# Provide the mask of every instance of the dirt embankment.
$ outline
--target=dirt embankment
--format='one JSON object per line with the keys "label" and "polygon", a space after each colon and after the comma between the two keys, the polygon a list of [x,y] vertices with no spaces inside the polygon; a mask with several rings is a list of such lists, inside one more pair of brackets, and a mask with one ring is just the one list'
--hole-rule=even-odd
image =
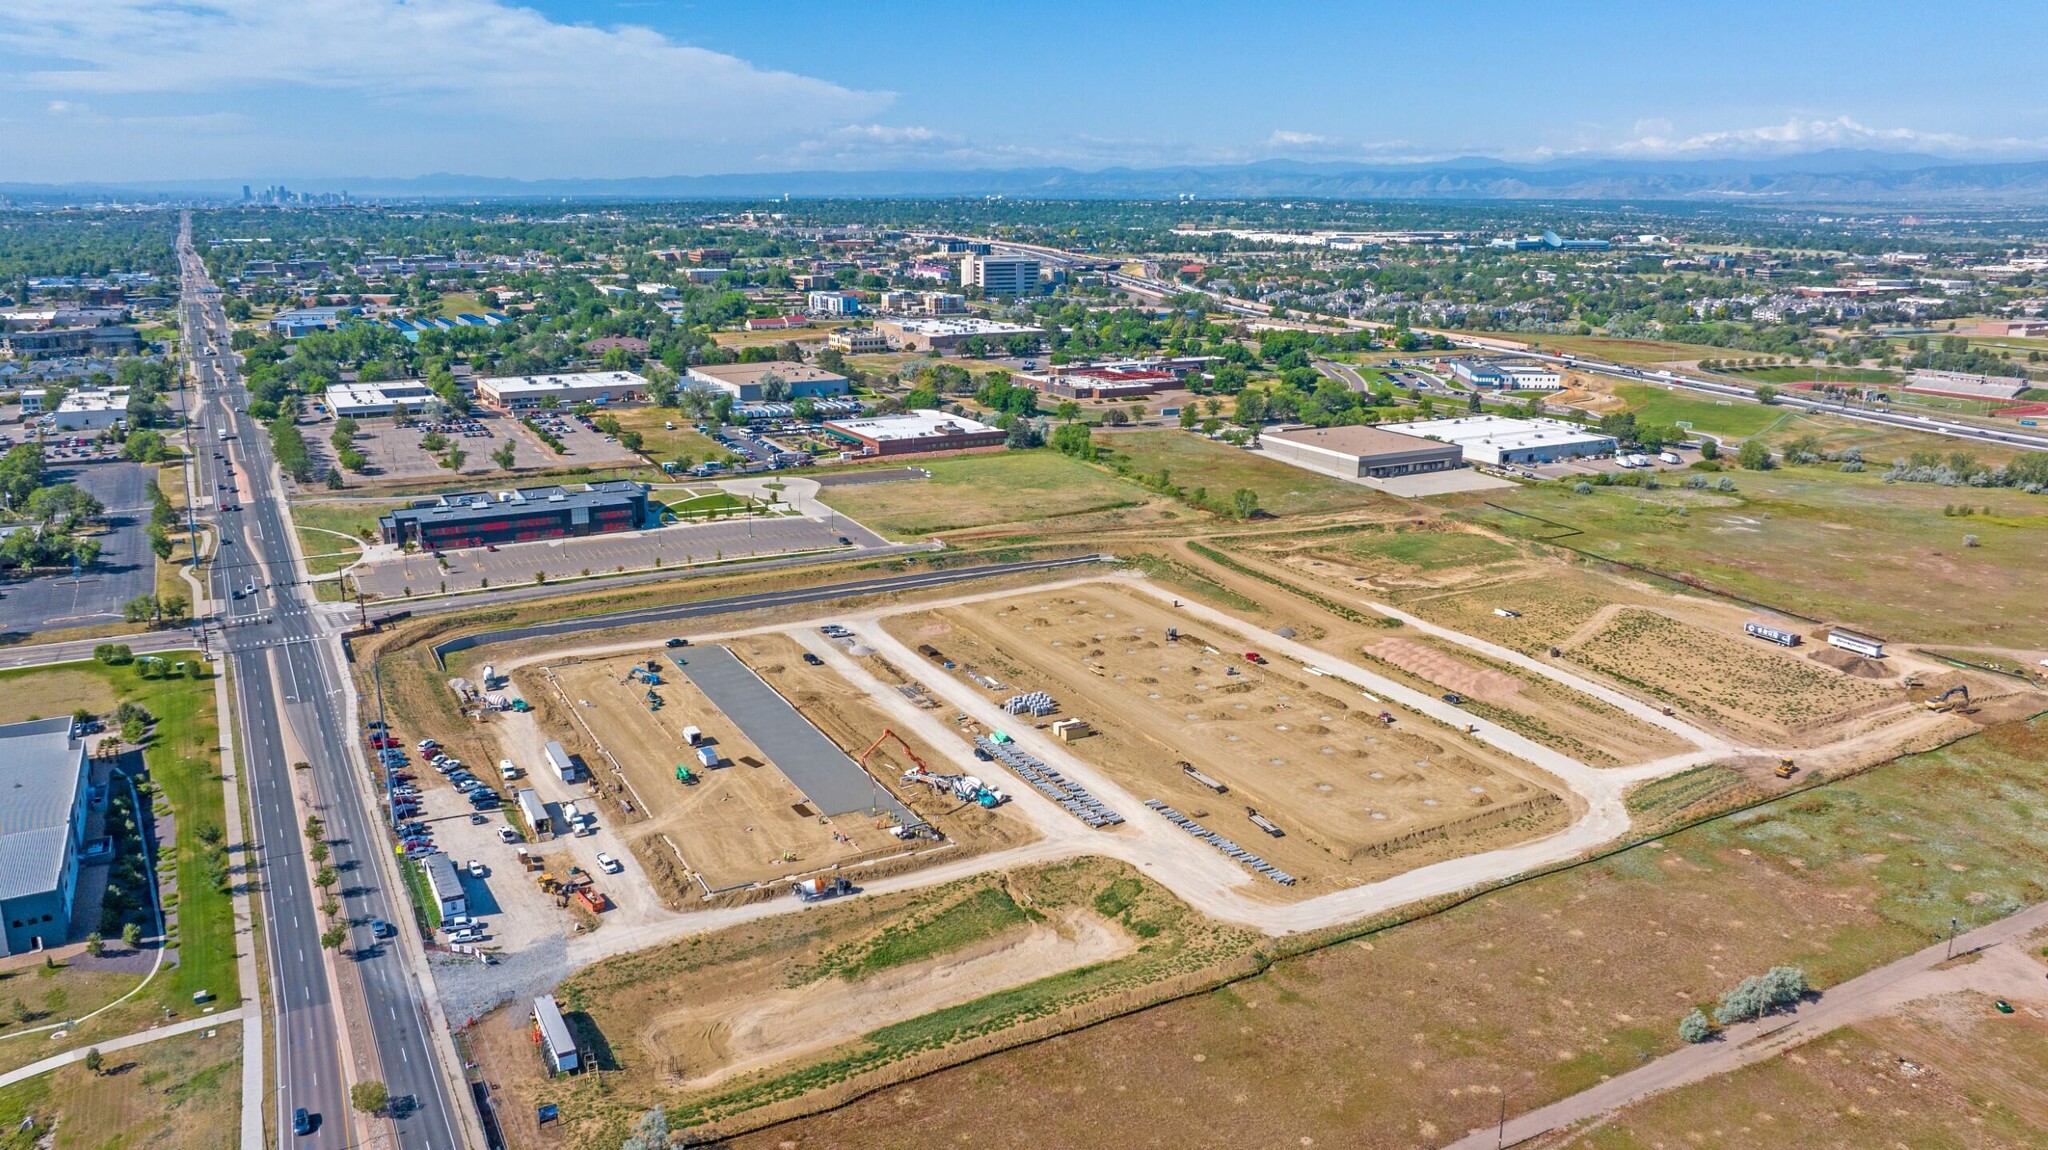
{"label": "dirt embankment", "polygon": [[830,1048],[885,1025],[966,1002],[1031,981],[1123,955],[1135,947],[1134,939],[1115,925],[1087,912],[1075,912],[1053,922],[1037,922],[948,954],[884,971],[853,984],[835,976],[797,987],[747,994],[744,977],[734,981],[735,994],[699,1000],[656,1017],[641,1036],[642,1045],[662,1058],[683,1087],[703,1088],[743,1073]]}

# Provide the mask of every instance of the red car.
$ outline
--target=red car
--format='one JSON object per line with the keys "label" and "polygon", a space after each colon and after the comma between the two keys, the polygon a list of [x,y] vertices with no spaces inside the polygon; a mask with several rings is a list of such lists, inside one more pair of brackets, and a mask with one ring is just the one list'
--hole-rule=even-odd
{"label": "red car", "polygon": [[1245,660],[1253,664],[1264,665],[1266,662],[1265,658],[1257,652],[1246,652],[1244,656]]}

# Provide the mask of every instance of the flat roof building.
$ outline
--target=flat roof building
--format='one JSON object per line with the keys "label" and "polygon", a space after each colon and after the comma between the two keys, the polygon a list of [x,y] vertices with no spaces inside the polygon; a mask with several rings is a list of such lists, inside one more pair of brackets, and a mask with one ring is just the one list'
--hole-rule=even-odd
{"label": "flat roof building", "polygon": [[901,415],[827,421],[823,426],[825,430],[844,439],[861,444],[865,453],[877,455],[900,455],[998,446],[1006,442],[1007,434],[1002,430],[965,417],[928,409],[920,409]]}
{"label": "flat roof building", "polygon": [[828,347],[846,354],[873,354],[886,353],[889,349],[888,338],[872,328],[841,328],[830,333],[827,338]]}
{"label": "flat roof building", "polygon": [[1040,261],[1032,256],[978,254],[971,251],[962,255],[960,281],[963,287],[981,287],[984,297],[1008,297],[1037,293],[1041,271]]}
{"label": "flat roof building", "polygon": [[503,491],[454,493],[418,500],[379,519],[380,534],[387,545],[412,544],[431,551],[601,534],[639,529],[647,519],[647,491],[638,483],[623,479],[583,485],[580,489],[552,486]]}
{"label": "flat roof building", "polygon": [[852,292],[830,291],[811,291],[807,297],[807,311],[813,314],[831,316],[851,316],[861,314],[860,296]]}
{"label": "flat roof building", "polygon": [[1554,390],[1562,386],[1562,374],[1555,369],[1541,364],[1517,362],[1457,360],[1447,361],[1445,365],[1455,377],[1476,388],[1492,388],[1505,391],[1534,390]]}
{"label": "flat roof building", "polygon": [[1263,431],[1259,438],[1260,448],[1268,455],[1303,468],[1348,479],[1384,478],[1454,469],[1463,465],[1463,450],[1455,444],[1427,442],[1360,424],[1325,428],[1297,427]]}
{"label": "flat roof building", "polygon": [[66,394],[53,414],[53,426],[59,430],[75,431],[111,428],[127,420],[130,394],[127,388],[82,388]]}
{"label": "flat roof building", "polygon": [[1044,335],[1040,328],[977,318],[955,319],[881,319],[876,322],[876,330],[889,337],[900,350],[911,351],[937,350],[943,353],[955,350],[966,341],[977,337],[998,349],[1014,336],[1029,336],[1035,342]]}
{"label": "flat roof building", "polygon": [[849,381],[844,376],[799,362],[773,361],[690,367],[685,382],[722,392],[741,402],[765,401],[771,398],[767,393],[770,375],[786,386],[786,393],[778,398],[786,400],[799,397],[828,398],[849,395]]}
{"label": "flat roof building", "polygon": [[402,404],[410,411],[416,411],[434,398],[434,393],[423,384],[413,381],[387,381],[375,383],[339,384],[329,388],[322,398],[335,417],[359,418],[390,415]]}
{"label": "flat roof building", "polygon": [[554,397],[560,405],[569,406],[584,402],[602,403],[615,402],[644,395],[649,384],[644,377],[632,371],[605,371],[488,378],[476,380],[476,393],[485,403],[504,409],[538,406],[545,397]]}
{"label": "flat roof building", "polygon": [[1462,448],[1466,462],[1494,465],[1547,463],[1568,459],[1613,455],[1618,445],[1616,438],[1561,421],[1548,419],[1520,419],[1489,415],[1463,417],[1383,425],[1383,430],[1405,436],[1454,444]]}
{"label": "flat roof building", "polygon": [[0,726],[0,826],[0,954],[15,954],[64,945],[69,937],[89,805],[88,763],[84,740],[74,736],[72,720],[68,716]]}

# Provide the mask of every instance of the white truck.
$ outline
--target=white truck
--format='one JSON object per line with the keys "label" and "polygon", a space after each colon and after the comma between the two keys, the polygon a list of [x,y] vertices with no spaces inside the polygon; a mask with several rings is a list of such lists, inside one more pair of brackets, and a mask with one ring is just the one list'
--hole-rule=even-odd
{"label": "white truck", "polygon": [[498,768],[504,781],[510,782],[523,777],[523,771],[509,759],[501,759],[498,764]]}

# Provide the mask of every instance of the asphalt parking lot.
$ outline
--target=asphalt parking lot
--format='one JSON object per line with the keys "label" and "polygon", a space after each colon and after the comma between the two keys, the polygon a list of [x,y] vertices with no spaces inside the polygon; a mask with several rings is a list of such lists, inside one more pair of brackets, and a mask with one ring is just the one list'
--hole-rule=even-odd
{"label": "asphalt parking lot", "polygon": [[67,573],[0,582],[0,631],[19,633],[59,629],[120,620],[126,602],[155,590],[155,559],[148,546],[147,528],[151,505],[147,493],[149,470],[144,464],[103,462],[79,466],[56,466],[45,472],[48,484],[72,483],[98,498],[106,509],[106,530],[98,537],[103,546],[98,561],[75,577]]}
{"label": "asphalt parking lot", "polygon": [[674,526],[656,530],[507,545],[492,550],[476,548],[444,552],[445,570],[433,554],[417,554],[359,565],[350,572],[364,595],[385,598],[452,592],[535,583],[537,573],[551,580],[654,568],[657,560],[665,567],[803,552],[887,546],[887,542],[849,520],[826,521],[794,518],[744,519]]}

